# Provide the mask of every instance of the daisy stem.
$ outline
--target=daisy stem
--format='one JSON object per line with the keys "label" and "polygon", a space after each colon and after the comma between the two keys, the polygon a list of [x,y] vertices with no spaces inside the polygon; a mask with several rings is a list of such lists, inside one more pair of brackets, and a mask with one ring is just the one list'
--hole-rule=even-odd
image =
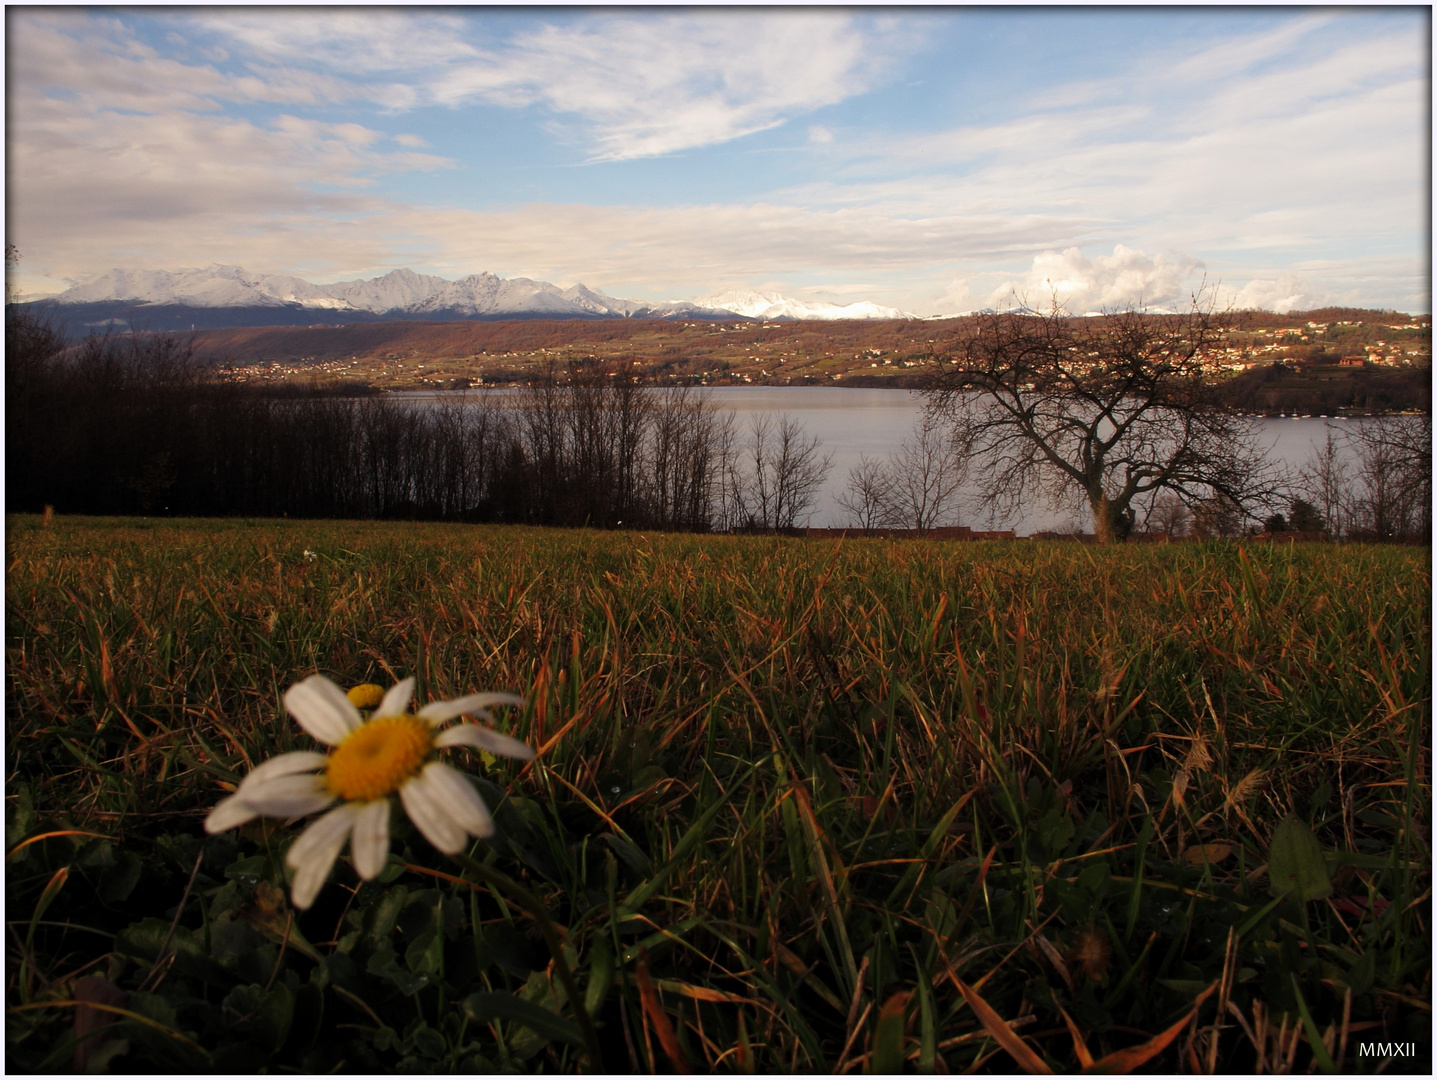
{"label": "daisy stem", "polygon": [[592,1071],[602,1071],[602,1061],[596,1033],[563,952],[559,935],[542,901],[530,891],[505,874],[481,863],[466,853],[460,852],[449,856],[468,872],[488,885],[496,887],[524,906],[535,918],[553,958],[556,972],[568,998],[585,1043]]}

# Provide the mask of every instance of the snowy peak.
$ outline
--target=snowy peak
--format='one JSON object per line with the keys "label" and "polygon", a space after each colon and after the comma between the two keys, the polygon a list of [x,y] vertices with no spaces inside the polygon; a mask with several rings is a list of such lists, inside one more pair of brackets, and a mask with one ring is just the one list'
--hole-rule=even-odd
{"label": "snowy peak", "polygon": [[[92,282],[68,290],[56,299],[63,303],[91,303],[123,299],[149,303],[183,303],[198,306],[230,306],[279,304],[283,302],[257,278],[238,267],[218,265],[205,268],[174,271],[142,271],[115,269]],[[287,283],[305,284],[296,279],[274,278],[273,282],[283,291]]]}
{"label": "snowy peak", "polygon": [[506,280],[485,272],[455,281],[402,269],[371,279],[344,280],[321,286],[284,275],[253,275],[238,267],[216,265],[176,271],[137,271],[117,269],[52,298],[62,305],[127,302],[143,305],[179,305],[202,308],[277,307],[393,314],[451,313],[459,317],[513,314],[589,315],[625,314],[644,305],[607,298],[580,285],[565,291],[549,283],[520,278]]}
{"label": "snowy peak", "polygon": [[372,279],[356,279],[317,285],[289,275],[257,275],[235,266],[215,264],[207,267],[165,271],[115,270],[51,298],[60,305],[123,304],[211,309],[277,309],[293,319],[305,311],[342,313],[353,312],[364,317],[479,318],[537,316],[562,317],[738,317],[769,320],[855,319],[909,319],[918,317],[894,308],[863,302],[844,305],[800,300],[774,293],[751,291],[724,292],[689,302],[652,303],[611,297],[580,284],[565,288],[525,278],[504,279],[487,272],[452,280],[399,269]]}
{"label": "snowy peak", "polygon": [[726,310],[752,318],[771,320],[785,319],[798,320],[876,319],[915,319],[919,316],[893,308],[862,301],[841,306],[825,302],[804,301],[774,293],[746,290],[726,292],[697,299],[694,303],[702,307],[719,310]]}

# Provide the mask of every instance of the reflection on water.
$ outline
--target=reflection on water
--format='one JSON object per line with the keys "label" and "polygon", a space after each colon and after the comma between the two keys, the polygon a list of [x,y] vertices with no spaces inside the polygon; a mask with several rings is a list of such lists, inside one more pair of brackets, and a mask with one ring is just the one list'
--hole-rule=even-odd
{"label": "reflection on water", "polygon": [[[846,487],[849,471],[864,456],[882,459],[895,452],[917,423],[923,400],[919,393],[898,389],[819,387],[702,387],[695,390],[738,416],[741,434],[750,415],[788,413],[798,419],[832,457],[832,467],[807,524],[822,527],[841,527],[848,524],[848,515],[834,499]],[[1324,445],[1330,427],[1340,432],[1356,422],[1338,417],[1256,418],[1257,431],[1276,464],[1296,470]],[[1092,528],[1082,505],[1028,508],[1016,518],[996,520],[991,527],[1013,529],[1020,535],[1077,524],[1085,530]],[[971,510],[960,515],[961,523],[978,528],[990,528],[986,515],[976,517]],[[450,397],[450,392],[408,395],[418,400]],[[502,396],[510,391],[489,391]]]}

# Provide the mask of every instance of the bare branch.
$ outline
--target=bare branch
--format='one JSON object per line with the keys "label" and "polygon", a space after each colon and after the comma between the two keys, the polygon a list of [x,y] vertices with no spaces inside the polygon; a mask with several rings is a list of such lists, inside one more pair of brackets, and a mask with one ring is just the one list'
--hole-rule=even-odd
{"label": "bare branch", "polygon": [[1241,514],[1270,503],[1280,486],[1247,419],[1234,415],[1216,400],[1209,377],[1216,353],[1222,349],[1233,320],[1214,316],[1210,300],[1199,294],[1187,314],[1168,315],[1129,310],[1075,319],[1055,305],[1047,315],[1022,311],[980,316],[960,331],[928,392],[930,414],[943,418],[977,482],[977,499],[993,513],[1009,514],[1037,493],[1053,496],[1076,489],[1086,498],[1099,539],[1122,540],[1158,492],[1171,492],[1189,507],[1218,495]]}

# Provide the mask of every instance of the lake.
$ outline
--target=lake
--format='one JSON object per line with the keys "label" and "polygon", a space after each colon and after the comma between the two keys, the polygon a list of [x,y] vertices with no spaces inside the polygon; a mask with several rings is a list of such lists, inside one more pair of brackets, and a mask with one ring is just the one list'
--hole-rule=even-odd
{"label": "lake", "polygon": [[[806,524],[816,527],[842,527],[849,524],[847,513],[835,500],[847,485],[849,471],[864,456],[882,459],[895,452],[914,429],[923,405],[919,393],[898,389],[823,387],[734,387],[697,387],[696,391],[737,416],[742,440],[750,415],[789,413],[832,454],[832,467]],[[1339,430],[1355,423],[1343,418],[1257,418],[1257,426],[1275,461],[1292,469],[1300,467],[1325,443],[1329,424]],[[978,528],[1012,528],[1021,536],[1040,530],[1076,527],[1092,529],[1084,508],[1029,506],[1018,517],[990,522],[968,510],[960,512],[959,523]],[[417,400],[449,397],[451,392],[403,394]]]}
{"label": "lake", "polygon": [[[759,413],[792,414],[833,454],[832,467],[809,524],[820,527],[843,527],[849,515],[834,499],[846,487],[849,470],[858,464],[861,456],[883,458],[896,451],[914,428],[922,408],[922,395],[908,390],[825,387],[709,387],[701,392],[740,417]],[[1296,470],[1326,441],[1329,423],[1341,427],[1354,421],[1313,417],[1257,418],[1259,432],[1275,460]],[[1075,518],[1075,508],[1047,508],[1033,506],[1016,519],[993,522],[991,528],[1011,528],[1023,535],[1039,530],[1067,527]],[[960,515],[960,523],[977,528],[990,527],[985,514],[980,520],[969,513]],[[1078,521],[1086,532],[1092,529],[1084,508],[1076,508]]]}

